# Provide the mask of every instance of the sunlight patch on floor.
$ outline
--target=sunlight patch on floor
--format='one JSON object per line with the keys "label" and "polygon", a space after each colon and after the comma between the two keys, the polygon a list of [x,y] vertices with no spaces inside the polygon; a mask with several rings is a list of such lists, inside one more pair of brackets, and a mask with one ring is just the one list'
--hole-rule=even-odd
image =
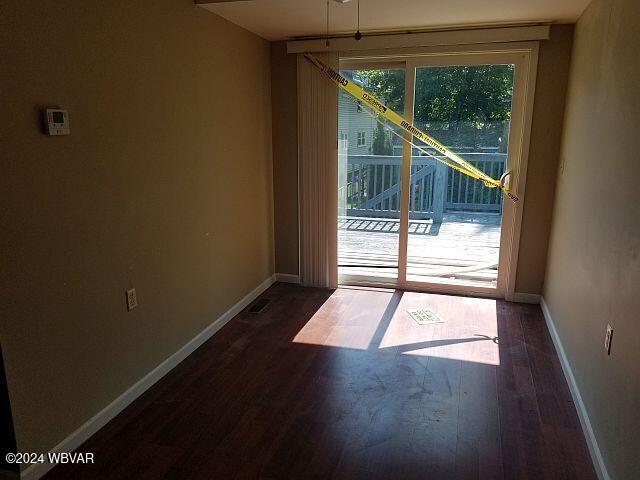
{"label": "sunlight patch on floor", "polygon": [[[384,289],[356,288],[339,288],[331,296],[313,315],[293,339],[293,343],[362,350],[384,350],[402,355],[426,356],[494,365],[500,365],[499,357],[496,300],[410,292],[402,292]],[[419,325],[406,310],[424,307],[432,309],[444,322],[435,324]]]}
{"label": "sunlight patch on floor", "polygon": [[[427,356],[495,365],[499,365],[499,358],[496,304],[495,300],[444,296],[420,293],[406,292],[392,318],[381,342],[380,348],[397,348],[400,354]],[[445,323],[420,325],[408,314],[407,309],[427,307],[434,311]]]}
{"label": "sunlight patch on floor", "polygon": [[371,344],[384,313],[387,309],[393,294],[393,290],[379,289],[340,289],[336,290],[298,333],[294,338],[292,342],[326,346],[367,350]]}

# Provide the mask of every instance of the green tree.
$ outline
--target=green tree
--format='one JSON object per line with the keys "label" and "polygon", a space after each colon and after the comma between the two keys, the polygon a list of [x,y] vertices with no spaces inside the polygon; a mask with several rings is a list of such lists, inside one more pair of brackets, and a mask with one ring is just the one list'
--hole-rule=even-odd
{"label": "green tree", "polygon": [[365,89],[369,91],[382,100],[393,110],[401,114],[403,113],[404,107],[405,73],[404,69],[386,69],[382,70],[362,70],[353,72],[353,78],[361,83]]}
{"label": "green tree", "polygon": [[[433,135],[445,144],[470,147],[495,146],[506,151],[507,132],[511,113],[511,101],[513,85],[513,65],[478,65],[472,66],[430,67],[418,68],[416,72],[414,123]],[[389,107],[402,115],[404,108],[405,75],[403,70],[370,70],[354,72],[354,77],[363,83],[365,88],[387,103]]]}
{"label": "green tree", "polygon": [[389,156],[393,154],[393,149],[388,133],[382,124],[377,123],[376,128],[373,133],[372,150],[372,155],[385,155]]}

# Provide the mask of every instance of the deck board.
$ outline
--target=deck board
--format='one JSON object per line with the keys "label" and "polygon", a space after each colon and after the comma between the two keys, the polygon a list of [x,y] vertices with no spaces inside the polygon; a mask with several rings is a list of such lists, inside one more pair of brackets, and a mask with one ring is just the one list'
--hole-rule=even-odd
{"label": "deck board", "polygon": [[[414,281],[427,281],[432,278],[446,279],[493,285],[497,280],[497,268],[499,253],[501,215],[486,213],[447,213],[441,224],[434,224],[431,220],[417,221],[410,221],[408,245],[408,276]],[[368,276],[397,276],[397,268],[389,268],[398,264],[399,220],[392,219],[357,217],[342,217],[339,221],[338,259],[341,273]]]}

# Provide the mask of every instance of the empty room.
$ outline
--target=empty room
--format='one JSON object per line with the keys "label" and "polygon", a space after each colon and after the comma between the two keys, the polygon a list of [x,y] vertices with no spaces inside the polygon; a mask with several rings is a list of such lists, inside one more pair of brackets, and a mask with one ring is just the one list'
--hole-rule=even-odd
{"label": "empty room", "polygon": [[0,249],[0,479],[470,480],[471,479],[640,480],[640,6],[639,0],[109,0],[3,0],[0,4]]}

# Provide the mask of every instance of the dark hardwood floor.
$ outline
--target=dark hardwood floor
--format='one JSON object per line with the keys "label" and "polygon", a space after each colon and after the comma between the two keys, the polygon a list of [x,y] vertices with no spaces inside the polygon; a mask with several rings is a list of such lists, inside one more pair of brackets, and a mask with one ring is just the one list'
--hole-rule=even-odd
{"label": "dark hardwood floor", "polygon": [[[595,476],[570,393],[539,307],[492,300],[373,289],[342,288],[332,291],[276,283],[262,296],[274,299],[260,315],[243,312],[76,451],[95,453],[95,465],[58,465],[45,478],[50,479],[363,479],[591,479]],[[409,317],[405,309],[429,305],[446,323],[420,326]]]}

